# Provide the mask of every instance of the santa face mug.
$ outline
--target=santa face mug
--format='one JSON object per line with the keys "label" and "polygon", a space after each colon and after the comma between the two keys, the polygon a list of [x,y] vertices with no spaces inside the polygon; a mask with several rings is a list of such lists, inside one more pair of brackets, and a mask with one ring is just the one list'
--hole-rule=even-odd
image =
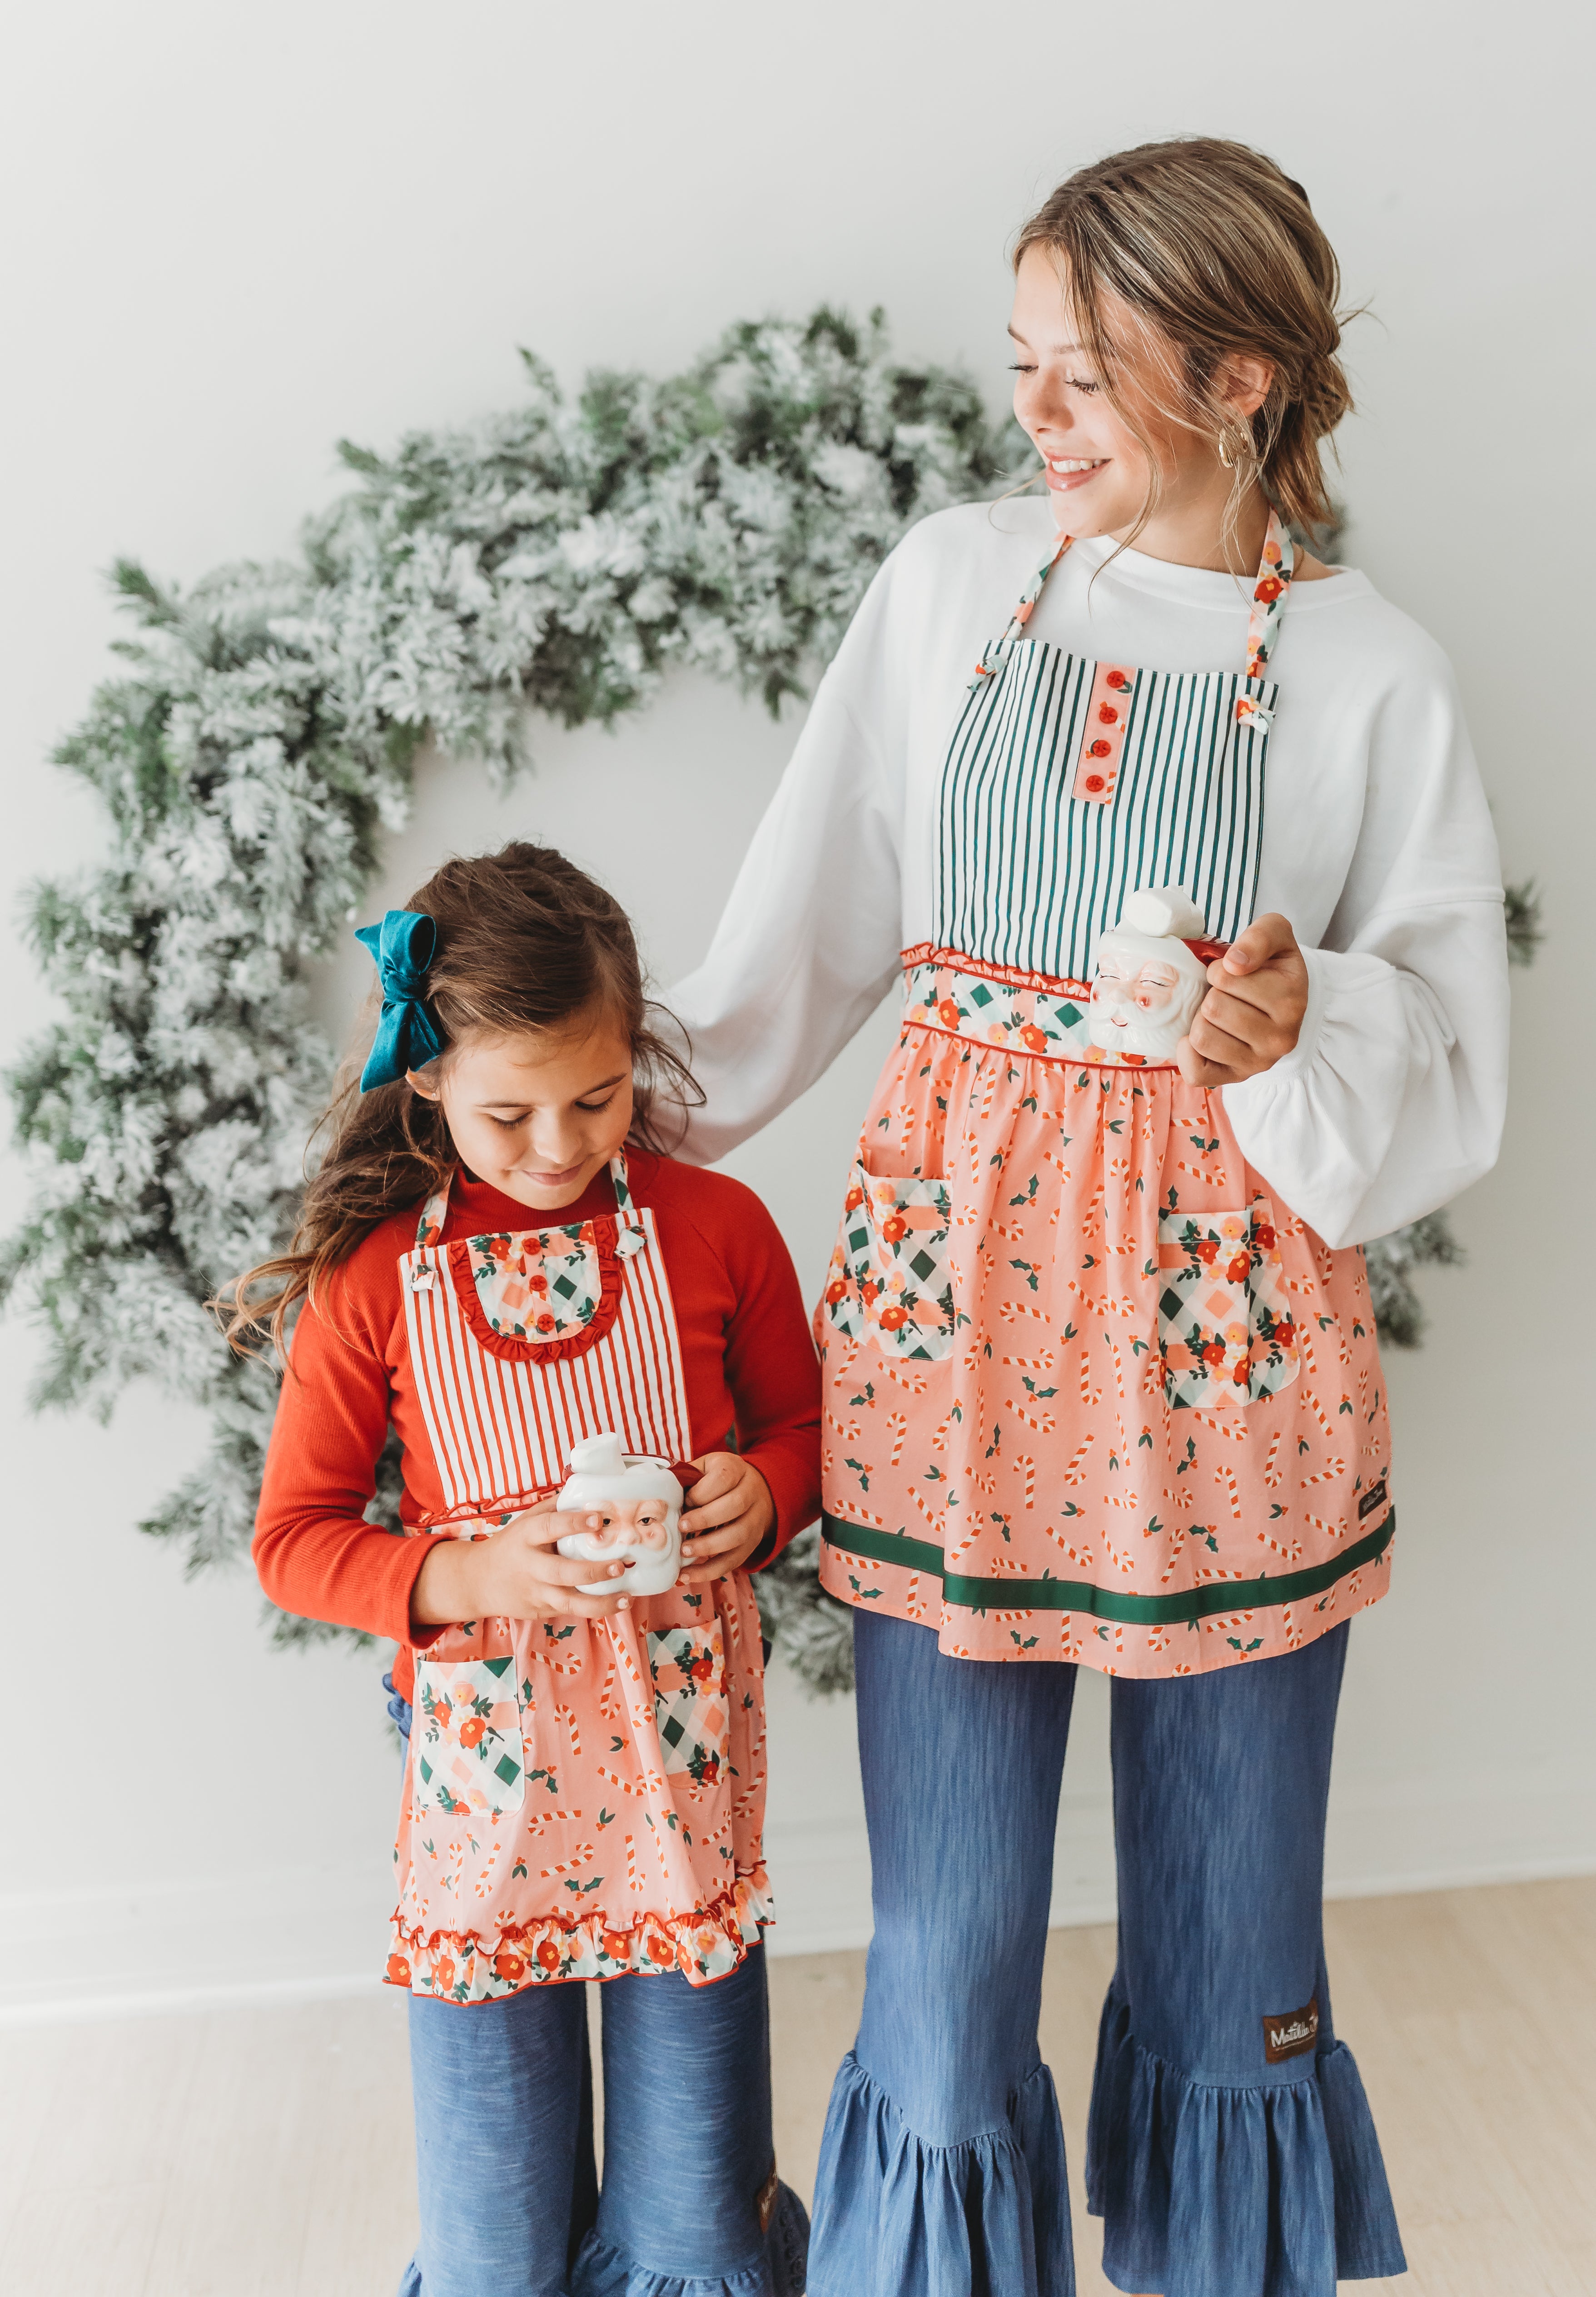
{"label": "santa face mug", "polygon": [[1188,943],[1205,934],[1205,919],[1183,888],[1139,889],[1126,898],[1118,925],[1103,934],[1098,947],[1090,1006],[1093,1047],[1131,1062],[1172,1062],[1208,986],[1206,967]]}
{"label": "santa face mug", "polygon": [[557,1541],[558,1553],[568,1558],[596,1563],[629,1560],[631,1566],[623,1583],[628,1596],[660,1595],[676,1585],[680,1568],[682,1485],[673,1470],[663,1461],[623,1453],[618,1436],[605,1432],[573,1445],[569,1478],[558,1494],[557,1508],[562,1514],[597,1516],[601,1520]]}

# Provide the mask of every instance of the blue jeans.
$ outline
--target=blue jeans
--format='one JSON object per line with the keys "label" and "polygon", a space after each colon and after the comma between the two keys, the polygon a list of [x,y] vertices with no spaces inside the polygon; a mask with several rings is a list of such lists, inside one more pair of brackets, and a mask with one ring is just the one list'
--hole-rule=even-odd
{"label": "blue jeans", "polygon": [[536,1984],[512,1996],[467,2006],[412,1995],[409,2015],[422,2239],[400,2284],[399,2297],[802,2297],[809,2221],[797,2196],[781,2186],[764,2231],[757,2204],[774,2164],[765,1957],[761,1946],[720,1981],[693,1988],[680,1973],[636,1974],[605,1981],[601,1990],[605,2088],[604,2179],[600,2192],[594,2160],[585,1983]]}
{"label": "blue jeans", "polygon": [[[1335,2282],[1405,2269],[1378,2143],[1351,2053],[1334,2038],[1321,1934],[1322,1844],[1335,1713],[1347,1639],[1345,1625],[1295,1654],[1200,1676],[1111,1683],[1120,1950],[1102,2021],[1088,2143],[1088,2205],[1105,2219],[1105,2274],[1118,2289],[1182,2297],[1334,2297]],[[809,2290],[817,2297],[1067,2297],[1074,2285],[1062,2128],[1037,2029],[1056,1821],[1075,1672],[1067,1665],[975,1663],[942,1656],[928,1628],[856,1611],[860,1738],[873,1865],[876,1921],[860,2035],[834,2088],[818,2174]],[[1319,2021],[1309,2048],[1270,2061],[1267,2034],[1313,2004]]]}

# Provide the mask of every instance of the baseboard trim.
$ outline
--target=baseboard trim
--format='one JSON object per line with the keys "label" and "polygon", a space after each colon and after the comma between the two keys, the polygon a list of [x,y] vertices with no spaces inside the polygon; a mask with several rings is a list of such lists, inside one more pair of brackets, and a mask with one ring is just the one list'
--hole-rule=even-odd
{"label": "baseboard trim", "polygon": [[[147,1931],[146,1983],[137,1983],[139,1954],[133,1951],[103,1988],[0,1998],[0,2032],[60,2024],[274,2008],[388,1993],[376,1974],[387,1939],[385,1911],[376,1908],[365,1876],[360,1893],[338,1905],[341,1967],[322,1974],[305,1967],[328,1936],[329,1896],[324,1876],[317,1925],[302,1908],[285,1945],[300,1969],[236,1980],[215,1965],[198,1981],[170,1979],[159,1966],[170,1946],[172,1901],[230,1898],[237,1884],[173,1884],[143,1901]],[[802,1823],[769,1829],[768,1849],[778,1912],[768,1947],[773,1958],[859,1950],[868,1946],[871,1931],[868,1848],[862,1824]],[[1398,1870],[1384,1858],[1331,1870],[1325,1898],[1337,1902],[1596,1875],[1596,1850],[1558,1856],[1537,1852],[1465,1859],[1439,1857]],[[1112,1842],[1105,1812],[1082,1807],[1061,1830],[1049,1926],[1060,1930],[1113,1922],[1115,1916]],[[29,1967],[31,1944],[78,1926],[76,1905],[39,1897],[0,1906],[0,1926],[14,1967]],[[133,1947],[142,1925],[129,1919],[122,1944]],[[249,1959],[262,1955],[266,1941],[250,1940]],[[241,1917],[230,1933],[243,1943]]]}
{"label": "baseboard trim", "polygon": [[370,1972],[355,1974],[157,1988],[146,1991],[84,1995],[0,2005],[0,2031],[70,2023],[119,2021],[243,2009],[266,2009],[390,1992]]}

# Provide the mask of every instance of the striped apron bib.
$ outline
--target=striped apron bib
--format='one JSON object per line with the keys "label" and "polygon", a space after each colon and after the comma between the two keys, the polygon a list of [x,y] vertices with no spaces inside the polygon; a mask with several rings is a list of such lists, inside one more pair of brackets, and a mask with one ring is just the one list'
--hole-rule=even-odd
{"label": "striped apron bib", "polygon": [[1386,1592],[1392,1532],[1386,1410],[1362,1251],[1330,1251],[1242,1158],[1218,1092],[1187,1084],[1177,1068],[1093,1045],[1089,985],[1098,941],[1138,887],[1181,884],[1205,911],[1213,954],[1252,921],[1260,862],[1268,743],[1279,693],[1267,674],[1293,572],[1290,537],[1271,517],[1241,671],[1182,674],[1076,657],[1024,633],[1067,537],[1049,555],[970,682],[942,770],[932,940],[904,952],[905,1022],[865,1120],[817,1324],[826,1377],[822,1582],[842,1600],[927,1624],[957,1657],[1073,1660],[1139,1677],[1197,1672],[1296,1649]]}
{"label": "striped apron bib", "polygon": [[[484,1618],[451,1626],[415,1653],[414,1711],[396,1855],[399,1889],[388,1981],[461,2003],[493,1998],[541,1982],[677,1969],[703,1984],[736,1967],[771,1913],[761,1847],[765,1771],[761,1647],[757,1611],[745,1573],[641,1601],[607,1620]],[[575,1441],[610,1429],[635,1453],[682,1461],[692,1445],[679,1337],[654,1211],[635,1206],[621,1155],[612,1162],[615,1215],[443,1243],[448,1187],[423,1207],[414,1247],[399,1261],[407,1347],[445,1500],[439,1514],[409,1528],[485,1538],[562,1485]]]}

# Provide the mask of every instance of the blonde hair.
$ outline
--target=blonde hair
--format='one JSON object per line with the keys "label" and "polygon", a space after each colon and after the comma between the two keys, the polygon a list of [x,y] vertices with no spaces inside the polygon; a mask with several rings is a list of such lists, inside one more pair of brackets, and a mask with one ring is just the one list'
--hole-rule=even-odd
{"label": "blonde hair", "polygon": [[[1014,267],[1037,244],[1054,252],[1083,345],[1095,361],[1105,395],[1148,452],[1151,478],[1136,532],[1156,511],[1162,486],[1152,443],[1121,395],[1126,353],[1105,325],[1104,296],[1112,293],[1136,315],[1147,365],[1163,385],[1153,393],[1159,414],[1189,430],[1212,436],[1237,473],[1226,521],[1227,537],[1254,480],[1280,515],[1310,534],[1333,522],[1320,448],[1353,405],[1337,350],[1347,314],[1338,314],[1339,264],[1302,187],[1264,155],[1234,141],[1197,136],[1134,147],[1082,168],[1058,187],[1024,226],[1014,246]],[[1268,361],[1273,376],[1263,404],[1248,422],[1227,408],[1222,394],[1226,361],[1241,355]]]}

